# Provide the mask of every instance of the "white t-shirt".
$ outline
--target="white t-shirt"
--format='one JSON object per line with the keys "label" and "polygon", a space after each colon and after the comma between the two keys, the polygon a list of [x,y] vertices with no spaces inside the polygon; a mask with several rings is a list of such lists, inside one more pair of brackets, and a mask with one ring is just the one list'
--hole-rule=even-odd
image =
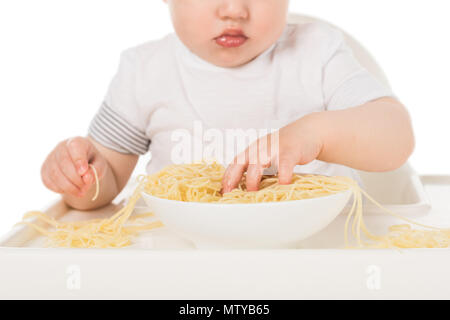
{"label": "white t-shirt", "polygon": [[[189,162],[214,158],[225,166],[255,138],[254,132],[263,135],[287,125],[312,112],[343,109],[358,106],[382,97],[392,96],[392,92],[378,81],[356,61],[341,32],[323,23],[312,23],[303,25],[287,25],[283,34],[275,44],[251,62],[237,68],[223,68],[208,63],[191,52],[174,34],[127,50],[122,54],[119,70],[112,82],[103,104],[90,125],[89,134],[102,145],[122,153],[142,155],[150,151],[152,156],[147,166],[148,173],[153,173],[174,162]],[[344,175],[359,179],[353,169],[344,166],[315,161],[307,165],[296,167],[296,172],[332,175]],[[234,134],[248,133],[247,145],[230,146]],[[186,155],[187,150],[191,151],[190,156]]]}

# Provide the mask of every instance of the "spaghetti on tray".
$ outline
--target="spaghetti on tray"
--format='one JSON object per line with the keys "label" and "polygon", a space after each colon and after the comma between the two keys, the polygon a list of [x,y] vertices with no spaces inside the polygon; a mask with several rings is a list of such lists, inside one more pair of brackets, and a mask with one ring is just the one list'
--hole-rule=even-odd
{"label": "spaghetti on tray", "polygon": [[[222,186],[221,182],[226,168],[219,164],[202,162],[188,165],[170,165],[154,175],[138,177],[138,186],[124,207],[109,219],[94,220],[83,222],[60,222],[40,212],[32,212],[25,215],[23,222],[47,237],[48,245],[54,247],[85,248],[118,248],[132,245],[132,238],[142,233],[162,226],[161,222],[148,222],[144,219],[152,214],[133,215],[133,210],[143,191],[160,198],[188,202],[219,203],[227,204],[276,202],[302,200],[322,197],[350,190],[353,194],[353,201],[345,225],[344,235],[347,248],[446,248],[450,246],[450,230],[426,226],[403,217],[385,208],[371,197],[352,179],[345,177],[330,177],[318,175],[294,175],[291,185],[280,185],[276,177],[263,177],[259,191],[251,192],[246,191],[244,176],[237,189],[224,195],[221,194]],[[368,229],[363,218],[363,195],[388,214],[409,223],[391,227],[386,235],[374,235]],[[46,228],[27,220],[33,218],[49,226]],[[356,246],[350,246],[349,233],[356,239]],[[97,197],[100,183],[96,178]],[[414,225],[422,229],[413,229],[411,225]]]}

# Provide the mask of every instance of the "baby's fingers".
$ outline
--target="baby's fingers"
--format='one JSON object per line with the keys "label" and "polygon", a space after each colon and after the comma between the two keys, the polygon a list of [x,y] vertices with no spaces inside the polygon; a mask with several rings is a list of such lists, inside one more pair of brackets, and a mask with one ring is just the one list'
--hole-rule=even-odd
{"label": "baby's fingers", "polygon": [[248,150],[249,158],[250,163],[247,169],[246,182],[246,186],[248,191],[258,191],[261,180],[264,174],[264,170],[270,167],[272,162],[272,158],[276,155],[274,145],[271,140],[273,140],[273,136],[269,135],[261,138],[255,143],[250,146]]}
{"label": "baby's fingers", "polygon": [[86,139],[81,137],[77,137],[67,140],[67,146],[68,152],[72,160],[75,165],[75,169],[80,176],[84,176],[89,170],[89,161],[93,156],[93,152],[91,143]]}
{"label": "baby's fingers", "polygon": [[258,191],[259,189],[259,185],[261,181],[264,171],[264,167],[258,164],[254,164],[256,165],[249,165],[249,166],[247,170],[246,183],[247,191]]}
{"label": "baby's fingers", "polygon": [[[286,185],[291,184],[293,175],[294,169],[296,165],[296,161],[290,157],[288,156],[281,156],[278,162],[278,169],[279,183],[283,185]],[[289,155],[289,152],[286,153]]]}
{"label": "baby's fingers", "polygon": [[69,194],[75,196],[80,197],[82,196],[81,191],[78,187],[71,182],[64,174],[59,166],[60,165],[54,165],[50,170],[49,175],[48,175],[51,180],[64,194]]}
{"label": "baby's fingers", "polygon": [[61,171],[70,182],[80,189],[84,189],[85,185],[80,174],[77,171],[74,163],[67,149],[68,148],[61,148],[55,155],[58,165]]}
{"label": "baby's fingers", "polygon": [[41,173],[42,180],[45,186],[50,190],[57,193],[63,194],[65,192],[60,188],[58,187],[56,183],[52,180],[46,170],[45,171],[44,167]]}
{"label": "baby's fingers", "polygon": [[229,165],[225,172],[224,176],[222,180],[222,193],[226,193],[230,192],[237,187],[247,166],[246,164],[232,164],[230,165]]}

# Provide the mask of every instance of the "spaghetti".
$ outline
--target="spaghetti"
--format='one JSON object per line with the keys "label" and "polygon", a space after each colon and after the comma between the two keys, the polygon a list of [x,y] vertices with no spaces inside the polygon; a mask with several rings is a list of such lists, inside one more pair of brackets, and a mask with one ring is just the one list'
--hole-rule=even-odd
{"label": "spaghetti", "polygon": [[100,182],[98,176],[97,170],[96,169],[93,165],[89,165],[93,171],[95,180],[96,190],[94,195],[92,199],[92,201],[96,201],[98,198],[100,190]]}
{"label": "spaghetti", "polygon": [[[316,198],[330,195],[349,190],[353,192],[353,201],[344,227],[346,247],[351,248],[349,236],[350,230],[357,243],[356,248],[446,248],[450,246],[450,230],[431,227],[404,218],[383,207],[358,186],[354,180],[346,177],[330,177],[318,175],[294,175],[291,185],[281,185],[276,177],[264,176],[260,185],[260,190],[252,192],[246,190],[245,175],[235,190],[224,195],[221,194],[222,180],[225,170],[220,164],[205,162],[186,165],[172,165],[155,174],[140,177],[138,186],[129,200],[126,206],[109,219],[89,221],[82,223],[61,223],[41,213],[30,213],[24,218],[35,217],[54,228],[52,232],[34,224],[25,222],[41,233],[47,236],[51,245],[61,247],[105,248],[110,247],[123,247],[131,244],[131,237],[137,235],[141,232],[160,227],[161,223],[156,222],[148,224],[130,217],[142,191],[161,198],[189,202],[222,203],[226,204],[239,203],[255,203],[289,201]],[[362,201],[364,196],[387,213],[406,222],[424,228],[420,230],[414,230],[410,225],[392,226],[387,235],[379,236],[372,234],[366,226],[363,217],[363,210]],[[97,189],[99,183],[97,178]]]}
{"label": "spaghetti", "polygon": [[[140,178],[138,186],[128,201],[127,205],[125,206],[109,219],[100,219],[77,222],[61,222],[41,212],[31,212],[26,214],[21,222],[33,228],[38,232],[47,237],[47,244],[52,247],[79,248],[119,248],[128,246],[132,244],[131,238],[142,232],[161,227],[162,223],[158,221],[149,223],[145,219],[153,216],[151,213],[131,216],[139,198],[145,179]],[[92,201],[96,200],[99,194],[99,180],[95,167],[91,166],[96,180],[96,192]],[[36,218],[34,223],[26,221],[31,218]],[[47,227],[41,226],[46,225]]]}

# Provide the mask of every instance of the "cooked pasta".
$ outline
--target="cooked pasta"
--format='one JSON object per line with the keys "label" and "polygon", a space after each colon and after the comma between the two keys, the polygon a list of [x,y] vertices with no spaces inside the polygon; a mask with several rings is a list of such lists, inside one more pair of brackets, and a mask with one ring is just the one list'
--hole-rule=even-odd
{"label": "cooked pasta", "polygon": [[222,185],[221,181],[225,171],[224,167],[216,163],[204,164],[206,163],[198,163],[187,165],[172,165],[157,173],[147,177],[147,182],[145,185],[145,191],[154,196],[171,200],[191,202],[244,203],[278,202],[282,201],[299,200],[321,197],[348,190],[350,185],[356,184],[352,179],[343,177],[330,177],[315,175],[294,175],[291,185],[279,185],[278,178],[271,176],[264,176],[261,182],[259,191],[249,192],[246,190],[245,177],[243,177],[237,188],[231,192],[223,195],[221,193]]}
{"label": "cooked pasta", "polygon": [[[224,195],[221,194],[223,176],[225,171],[224,167],[217,163],[208,163],[203,162],[187,165],[172,165],[165,168],[156,174],[140,177],[138,186],[125,207],[109,219],[91,221],[80,223],[61,223],[41,213],[29,213],[25,218],[34,217],[53,227],[53,232],[34,224],[25,222],[47,237],[51,246],[66,247],[93,247],[97,248],[120,247],[128,246],[132,243],[131,237],[137,235],[141,232],[160,227],[161,223],[155,222],[149,224],[131,217],[135,205],[143,191],[154,196],[166,199],[188,202],[221,203],[227,204],[244,203],[257,203],[302,200],[326,196],[349,190],[353,192],[353,201],[345,225],[344,231],[345,243],[348,248],[446,248],[450,246],[450,230],[431,227],[420,224],[398,215],[382,206],[361,189],[355,181],[346,177],[330,177],[318,175],[294,175],[291,185],[282,185],[278,183],[278,178],[271,176],[263,176],[259,191],[249,192],[246,189],[244,176],[236,189]],[[421,230],[415,230],[409,225],[393,226],[386,235],[380,236],[372,234],[366,226],[363,217],[363,195],[390,215],[422,228]],[[356,241],[356,245],[351,245],[349,237],[350,230]],[[99,183],[96,175],[97,183],[97,189]]]}
{"label": "cooked pasta", "polygon": [[96,169],[93,165],[89,165],[90,167],[93,171],[95,180],[96,190],[94,195],[92,199],[92,201],[96,201],[99,195],[100,189],[100,182],[98,176],[97,170]]}
{"label": "cooked pasta", "polygon": [[[77,248],[119,248],[128,246],[132,244],[132,237],[137,235],[142,232],[154,229],[162,226],[162,223],[158,221],[149,223],[144,219],[152,216],[151,213],[132,216],[133,211],[136,204],[140,197],[140,193],[145,182],[145,179],[140,178],[139,184],[132,196],[130,197],[126,206],[125,206],[109,219],[101,219],[77,222],[61,222],[41,212],[30,212],[25,215],[22,223],[31,227],[46,237],[48,246],[54,247]],[[99,183],[97,173],[92,166],[96,180],[96,193],[93,202],[98,195],[98,189]],[[26,221],[31,218],[36,218],[36,223]]]}

